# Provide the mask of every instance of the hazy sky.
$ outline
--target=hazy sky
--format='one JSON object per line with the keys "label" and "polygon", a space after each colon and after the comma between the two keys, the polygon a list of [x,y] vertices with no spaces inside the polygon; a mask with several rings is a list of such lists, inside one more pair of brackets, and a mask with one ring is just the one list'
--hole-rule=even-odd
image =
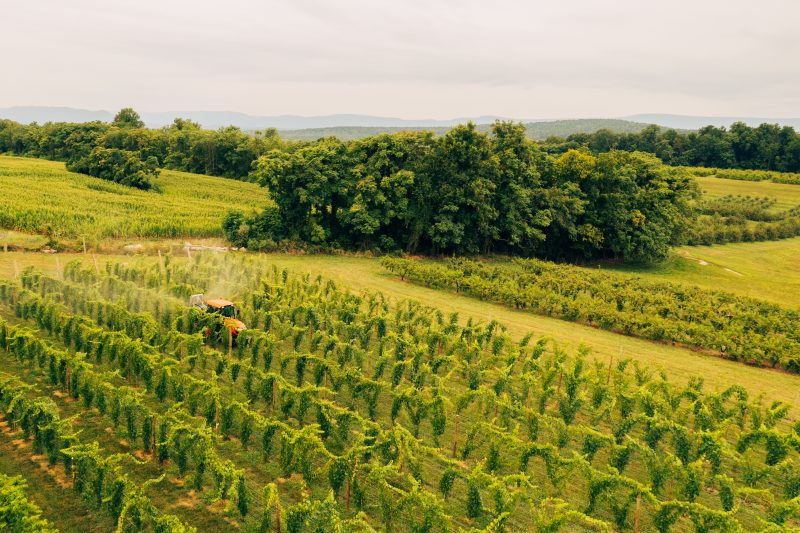
{"label": "hazy sky", "polygon": [[574,0],[566,1],[376,0],[292,1],[194,0],[0,0],[0,107],[16,105],[54,105],[113,110],[130,105],[142,111],[226,110],[268,115],[358,113],[411,118],[444,118],[492,114],[520,118],[601,117],[653,112],[705,115],[800,116],[800,0]]}

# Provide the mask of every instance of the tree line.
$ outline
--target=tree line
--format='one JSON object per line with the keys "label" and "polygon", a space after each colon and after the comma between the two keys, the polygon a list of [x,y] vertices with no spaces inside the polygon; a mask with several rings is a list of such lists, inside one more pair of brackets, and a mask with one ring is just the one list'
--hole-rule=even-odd
{"label": "tree line", "polygon": [[684,173],[669,172],[653,155],[618,151],[593,156],[585,151],[571,150],[557,156],[547,155],[525,136],[524,125],[498,121],[487,135],[470,124],[458,126],[439,138],[425,132],[406,132],[372,137],[345,143],[330,137],[292,151],[272,150],[255,161],[251,177],[268,188],[275,205],[252,217],[232,212],[223,226],[227,237],[239,245],[265,249],[287,242],[350,249],[468,254],[495,252],[519,255],[574,259],[613,257],[636,261],[656,260],[665,257],[670,246],[681,242],[692,216],[690,203],[697,194],[693,179]]}
{"label": "tree line", "polygon": [[702,165],[725,168],[738,179],[778,179],[796,174],[774,172],[800,169],[800,141],[792,128],[765,124],[753,129],[739,122],[727,129],[710,126],[696,132],[682,133],[651,126],[636,134],[615,134],[607,130],[537,143],[526,138],[523,125],[496,123],[487,135],[471,125],[460,126],[439,137],[424,131],[375,136],[347,142],[326,138],[311,142],[284,142],[273,129],[251,134],[230,126],[211,132],[190,121],[177,118],[170,127],[148,130],[134,109],[122,109],[112,122],[24,124],[0,120],[0,151],[68,162],[68,169],[142,189],[151,189],[159,167],[258,182],[268,187],[274,204],[257,215],[230,214],[223,227],[228,238],[239,246],[265,249],[300,245],[330,248],[465,254],[493,252],[571,260],[607,258],[642,261],[662,259],[671,245],[784,238],[799,233],[795,217],[752,225],[731,223],[727,218],[692,222],[691,199],[697,195],[691,184],[696,169],[667,173],[657,160],[639,152],[650,152],[671,165]]}
{"label": "tree line", "polygon": [[[308,141],[282,141],[274,128],[249,134],[233,126],[211,131],[188,119],[176,118],[171,126],[158,129],[147,129],[135,110],[127,108],[120,111],[113,122],[22,124],[9,120],[0,120],[0,153],[11,153],[64,161],[86,156],[96,146],[140,152],[144,160],[155,156],[159,167],[246,180],[254,160],[274,148],[293,150],[306,145]],[[636,133],[616,133],[608,129],[600,129],[594,133],[578,133],[563,137],[552,136],[540,143],[543,151],[555,154],[586,147],[595,154],[616,150],[652,152],[668,165],[714,167],[725,169],[762,170],[785,172],[800,172],[800,136],[792,127],[765,123],[753,128],[737,121],[730,128],[710,126],[687,132],[651,125]]]}
{"label": "tree line", "polygon": [[[190,120],[176,118],[171,126],[158,129],[148,129],[134,109],[126,108],[119,112],[111,124],[99,121],[84,123],[52,123],[23,125],[9,120],[0,120],[0,153],[10,153],[66,162],[74,170],[145,189],[155,167],[246,180],[254,161],[269,150],[286,146],[273,129],[250,134],[232,126],[213,131],[202,129],[200,125]],[[122,176],[139,175],[132,183],[87,172],[100,161],[117,160],[113,165],[103,165],[105,173]]]}
{"label": "tree line", "polygon": [[254,218],[232,213],[225,226],[227,235],[239,245],[264,248],[287,242],[351,249],[403,250],[427,253],[471,253],[494,252],[562,258],[620,257],[629,260],[654,260],[665,256],[669,246],[681,242],[690,218],[689,201],[694,194],[690,176],[669,175],[654,157],[638,153],[615,152],[596,156],[573,150],[557,155],[549,155],[526,137],[522,124],[496,123],[488,135],[470,124],[457,127],[439,138],[428,132],[409,132],[371,137],[346,143],[330,137],[313,142],[285,143],[273,129],[251,135],[232,126],[211,132],[190,121],[177,118],[169,128],[147,129],[134,109],[122,109],[112,122],[23,124],[0,120],[0,151],[64,161],[71,170],[145,189],[150,188],[158,167],[256,181],[268,187],[275,205]]}
{"label": "tree line", "polygon": [[601,129],[594,133],[573,134],[565,138],[552,137],[543,142],[543,149],[552,153],[559,153],[584,146],[594,153],[604,153],[612,150],[641,151],[653,153],[668,165],[712,167],[727,169],[763,170],[786,172],[800,172],[800,135],[791,127],[765,123],[753,128],[741,122],[736,122],[729,128],[708,125],[696,131],[682,132],[653,125],[647,127],[638,133],[615,133],[607,129]]}

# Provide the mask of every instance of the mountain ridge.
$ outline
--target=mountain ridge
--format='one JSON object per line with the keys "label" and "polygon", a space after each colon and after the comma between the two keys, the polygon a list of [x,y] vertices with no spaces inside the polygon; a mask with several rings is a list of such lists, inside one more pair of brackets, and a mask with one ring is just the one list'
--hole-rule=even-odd
{"label": "mountain ridge", "polygon": [[[635,131],[622,122],[640,124],[655,124],[663,127],[688,130],[697,129],[705,125],[728,126],[734,122],[741,121],[752,126],[766,122],[791,126],[800,131],[800,118],[791,118],[703,116],[652,113],[606,118],[536,119],[506,117],[491,115],[445,119],[413,119],[357,114],[339,114],[308,116],[287,114],[270,116],[263,116],[231,111],[163,111],[140,113],[146,125],[155,128],[170,125],[176,117],[193,120],[210,129],[233,125],[245,130],[272,128],[284,131],[300,131],[316,129],[366,128],[395,129],[447,128],[470,121],[478,125],[486,125],[498,120],[514,120],[528,124],[577,124],[581,122],[602,124],[604,120],[612,125],[611,129],[618,132]],[[13,106],[0,109],[0,117],[23,123],[109,121],[113,120],[114,113],[106,110],[92,110],[55,106]],[[584,128],[579,128],[564,134],[586,132]]]}

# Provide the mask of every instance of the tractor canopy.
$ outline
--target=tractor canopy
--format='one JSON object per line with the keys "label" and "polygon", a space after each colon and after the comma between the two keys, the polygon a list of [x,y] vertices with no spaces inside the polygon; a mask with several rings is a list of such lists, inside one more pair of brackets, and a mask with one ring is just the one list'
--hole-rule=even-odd
{"label": "tractor canopy", "polygon": [[229,318],[235,318],[237,314],[236,309],[233,303],[227,300],[219,299],[212,299],[205,302],[208,307],[210,312],[218,313],[222,316]]}

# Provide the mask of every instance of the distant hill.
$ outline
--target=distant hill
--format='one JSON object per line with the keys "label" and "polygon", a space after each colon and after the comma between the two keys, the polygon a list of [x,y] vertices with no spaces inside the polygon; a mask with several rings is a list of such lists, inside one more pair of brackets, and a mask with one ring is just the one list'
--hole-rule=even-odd
{"label": "distant hill", "polygon": [[707,125],[722,126],[728,127],[735,122],[740,121],[745,123],[750,126],[757,126],[763,123],[776,124],[791,126],[800,131],[800,118],[742,117],[696,116],[683,115],[663,114],[638,114],[624,117],[627,120],[657,124],[669,128],[674,128],[695,130]]}
{"label": "distant hill", "polygon": [[651,124],[648,123],[617,119],[572,119],[568,120],[540,121],[525,123],[528,136],[533,139],[543,140],[551,136],[565,137],[572,134],[583,133],[593,133],[601,129],[607,129],[615,133],[637,133]]}
{"label": "distant hill", "polygon": [[[181,112],[144,112],[140,114],[148,127],[158,128],[171,124],[176,117],[191,119],[206,128],[213,129],[232,125],[248,131],[277,128],[285,139],[310,140],[328,136],[336,136],[344,141],[378,134],[409,130],[421,130],[432,131],[439,136],[454,126],[471,121],[484,131],[488,131],[491,123],[499,119],[510,119],[494,116],[462,117],[444,120],[422,119],[405,119],[365,115],[343,114],[320,116],[300,116],[292,115],[270,116],[258,116],[235,112],[199,111]],[[552,136],[565,136],[575,133],[592,133],[603,127],[618,133],[638,132],[648,124],[619,119],[522,120],[526,126],[529,137],[540,140]],[[102,110],[94,111],[64,107],[46,107],[29,106],[0,108],[0,117],[23,123],[112,121],[114,113]]]}
{"label": "distant hill", "polygon": [[[528,137],[537,140],[543,140],[551,136],[565,137],[577,133],[592,133],[600,129],[606,128],[616,133],[637,133],[649,124],[617,119],[571,119],[548,121],[524,122]],[[293,140],[315,140],[322,137],[333,136],[343,140],[349,140],[387,133],[393,133],[401,131],[431,131],[438,136],[447,132],[453,126],[422,127],[338,127],[295,129],[282,129],[278,131],[282,138]],[[478,123],[478,131],[489,131],[491,125]],[[462,124],[469,119],[463,119]]]}
{"label": "distant hill", "polygon": [[[346,127],[416,127],[446,127],[471,121],[477,124],[489,124],[502,117],[488,116],[454,118],[445,120],[423,119],[405,119],[365,115],[347,114],[340,114],[321,116],[282,115],[278,116],[259,116],[236,112],[218,111],[168,111],[164,112],[139,112],[147,127],[157,128],[171,124],[176,117],[190,119],[209,129],[232,125],[248,130],[271,128],[289,130],[315,128]],[[103,110],[93,111],[63,107],[22,106],[16,107],[0,108],[0,118],[10,119],[21,123],[40,122],[86,122],[95,120],[112,121],[115,113]]]}
{"label": "distant hill", "polygon": [[[248,131],[277,128],[285,138],[307,140],[333,135],[343,139],[353,139],[381,133],[388,133],[405,130],[428,130],[440,135],[455,125],[471,121],[485,130],[496,120],[509,118],[493,116],[461,117],[441,120],[429,119],[412,119],[352,114],[339,114],[320,116],[281,115],[275,116],[260,116],[228,111],[167,111],[163,112],[142,112],[141,116],[148,127],[156,128],[170,125],[176,117],[191,119],[209,130],[232,125]],[[648,124],[655,124],[668,128],[694,130],[706,125],[728,126],[738,120],[753,126],[766,122],[793,126],[800,131],[800,118],[717,117],[662,114],[640,114],[617,119],[612,118],[548,120],[524,119],[514,119],[525,123],[530,137],[536,139],[544,139],[550,136],[565,136],[575,133],[591,133],[603,128],[619,133],[631,133],[639,131]],[[24,123],[109,121],[113,120],[114,112],[103,110],[88,110],[63,107],[29,106],[0,108],[0,117]]]}

